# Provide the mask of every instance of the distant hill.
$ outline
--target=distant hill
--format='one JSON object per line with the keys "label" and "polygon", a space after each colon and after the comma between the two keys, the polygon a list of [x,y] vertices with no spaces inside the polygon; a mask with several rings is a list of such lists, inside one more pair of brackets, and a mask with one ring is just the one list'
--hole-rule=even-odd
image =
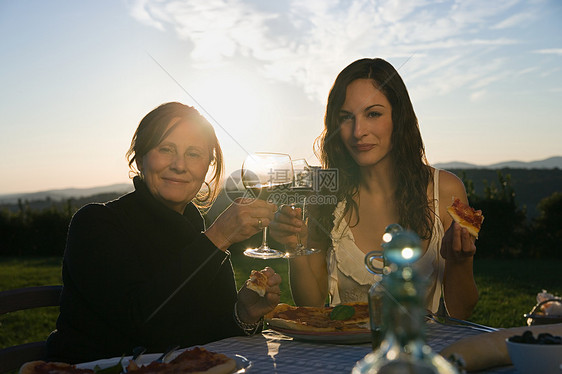
{"label": "distant hill", "polygon": [[113,193],[121,194],[129,192],[134,189],[132,183],[128,184],[115,184],[104,186],[88,188],[72,188],[52,190],[43,191],[31,193],[13,194],[0,195],[0,204],[16,204],[18,200],[27,201],[45,200],[48,199],[56,201],[65,200],[71,198],[79,198],[102,194]]}
{"label": "distant hill", "polygon": [[[499,170],[505,176],[509,174],[516,194],[516,204],[527,209],[527,217],[531,219],[538,215],[537,205],[539,201],[551,195],[555,192],[562,192],[562,157],[552,157],[544,160],[529,162],[512,161],[483,166],[462,162],[440,163],[433,166],[451,171],[459,176],[472,180],[477,194],[482,196],[485,184],[498,184],[497,174]],[[90,202],[104,202],[115,198],[133,190],[133,184],[116,184],[91,188],[73,188],[18,194],[0,195],[0,209],[7,208],[13,211],[18,211],[18,200],[25,202],[31,209],[41,209],[54,205],[65,204],[70,198],[75,206],[79,207]],[[207,218],[211,223],[232,200],[232,195],[229,199],[222,190],[213,206],[207,213]]]}
{"label": "distant hill", "polygon": [[554,168],[562,169],[562,156],[556,156],[541,160],[528,162],[516,161],[509,161],[486,165],[479,165],[463,162],[456,161],[444,163],[438,163],[432,166],[443,169],[502,169],[506,168],[517,169],[556,169]]}
{"label": "distant hill", "polygon": [[[512,186],[516,194],[515,199],[516,204],[521,208],[526,208],[527,219],[533,219],[537,217],[539,213],[537,206],[541,200],[550,196],[555,192],[562,192],[562,168],[511,168],[507,167],[494,169],[481,167],[471,168],[455,168],[449,167],[445,168],[441,167],[455,174],[460,178],[472,181],[477,195],[484,196],[484,189],[486,185],[493,185],[498,187],[498,171],[505,177],[510,176]],[[236,194],[231,192],[227,195],[223,189],[219,194],[214,204],[206,215],[208,223],[212,223],[221,212],[231,203]],[[470,165],[466,163],[461,163],[464,165]]]}

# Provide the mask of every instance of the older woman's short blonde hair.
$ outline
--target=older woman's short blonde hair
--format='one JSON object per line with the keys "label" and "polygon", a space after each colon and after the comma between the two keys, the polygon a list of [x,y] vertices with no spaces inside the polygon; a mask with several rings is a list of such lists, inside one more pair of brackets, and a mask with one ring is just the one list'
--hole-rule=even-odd
{"label": "older woman's short blonde hair", "polygon": [[221,180],[223,168],[223,158],[222,151],[213,127],[207,119],[203,116],[193,107],[188,106],[178,102],[168,102],[157,107],[147,114],[140,122],[133,136],[130,147],[126,154],[131,176],[140,176],[141,174],[136,165],[149,151],[157,146],[165,137],[167,133],[166,130],[172,121],[178,123],[184,120],[200,126],[207,137],[209,146],[209,155],[210,165],[213,169],[212,177],[208,182],[209,191],[205,192],[202,190],[199,191],[194,202],[199,207],[207,207],[213,202],[218,193],[218,186]]}

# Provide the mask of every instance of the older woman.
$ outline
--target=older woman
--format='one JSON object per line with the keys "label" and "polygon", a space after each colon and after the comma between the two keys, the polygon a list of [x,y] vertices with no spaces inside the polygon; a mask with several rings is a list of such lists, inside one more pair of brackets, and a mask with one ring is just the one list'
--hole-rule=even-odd
{"label": "older woman", "polygon": [[[131,169],[136,175],[133,180],[136,191],[104,204],[91,204],[82,208],[74,215],[69,229],[62,270],[64,286],[57,328],[48,338],[48,359],[73,363],[129,354],[135,346],[144,346],[151,352],[161,352],[171,345],[185,347],[237,335],[256,333],[261,326],[261,317],[275,307],[279,301],[281,277],[268,267],[262,271],[268,278],[268,291],[263,298],[243,286],[237,293],[228,247],[255,234],[274,217],[275,206],[260,200],[230,205],[207,230],[198,208],[204,200],[213,199],[222,170],[222,154],[213,126],[193,108],[174,102],[161,105],[146,115],[139,124],[127,155]],[[212,171],[210,183],[204,182],[211,165]]]}
{"label": "older woman", "polygon": [[[437,312],[442,298],[448,311],[453,316],[464,318],[470,315],[477,301],[478,295],[473,275],[474,238],[463,228],[454,222],[446,210],[454,195],[467,204],[467,197],[463,184],[455,175],[428,165],[416,116],[405,85],[397,71],[387,62],[381,59],[361,59],[350,64],[337,77],[328,98],[324,132],[319,140],[321,159],[324,167],[339,171],[339,179],[336,205],[317,206],[315,226],[311,227],[309,241],[322,250],[319,254],[290,259],[291,288],[295,302],[302,305],[323,305],[329,295],[332,304],[354,301],[366,301],[369,287],[380,278],[367,272],[363,260],[366,253],[379,247],[386,225],[397,223],[416,232],[423,240],[424,256],[415,264],[430,283],[426,301],[427,309]],[[289,244],[295,242],[295,233],[300,232],[304,227],[292,209],[284,208],[277,214],[269,232],[278,240]]]}

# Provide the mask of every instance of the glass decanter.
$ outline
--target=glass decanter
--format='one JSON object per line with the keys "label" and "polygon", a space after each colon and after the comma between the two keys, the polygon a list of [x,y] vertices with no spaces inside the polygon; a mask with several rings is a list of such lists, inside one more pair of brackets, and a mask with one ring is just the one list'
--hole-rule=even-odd
{"label": "glass decanter", "polygon": [[389,268],[384,266],[387,262],[384,258],[384,251],[394,234],[403,230],[401,226],[397,224],[391,224],[386,227],[382,238],[381,249],[372,251],[366,254],[365,259],[365,264],[368,271],[373,274],[381,277],[380,280],[374,282],[369,291],[368,301],[369,305],[370,324],[372,347],[374,351],[378,348],[384,337],[384,326],[382,316],[382,306],[385,290],[382,280],[389,271]]}
{"label": "glass decanter", "polygon": [[382,307],[382,324],[384,328],[384,337],[378,348],[358,362],[353,369],[352,374],[387,374],[396,373],[403,374],[458,373],[452,364],[436,353],[425,343],[424,329],[425,319],[424,297],[427,285],[425,279],[419,275],[412,265],[422,254],[421,242],[418,236],[413,232],[404,230],[394,233],[384,247],[384,257],[388,273],[383,278],[380,283],[383,290]]}

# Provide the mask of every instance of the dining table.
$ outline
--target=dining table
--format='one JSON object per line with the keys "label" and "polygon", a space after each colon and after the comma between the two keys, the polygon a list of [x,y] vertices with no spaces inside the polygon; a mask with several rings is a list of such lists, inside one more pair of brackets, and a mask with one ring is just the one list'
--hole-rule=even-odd
{"label": "dining table", "polygon": [[[350,373],[357,362],[373,350],[370,342],[364,342],[356,344],[329,343],[307,339],[302,340],[271,329],[266,329],[260,333],[250,336],[243,336],[231,337],[201,346],[209,350],[222,353],[232,357],[237,355],[246,360],[247,364],[238,372],[284,374],[311,373]],[[425,329],[426,343],[437,353],[442,349],[452,343],[465,337],[487,333],[465,326],[440,324],[428,322]],[[496,374],[518,373],[512,365],[488,369],[477,373]]]}

